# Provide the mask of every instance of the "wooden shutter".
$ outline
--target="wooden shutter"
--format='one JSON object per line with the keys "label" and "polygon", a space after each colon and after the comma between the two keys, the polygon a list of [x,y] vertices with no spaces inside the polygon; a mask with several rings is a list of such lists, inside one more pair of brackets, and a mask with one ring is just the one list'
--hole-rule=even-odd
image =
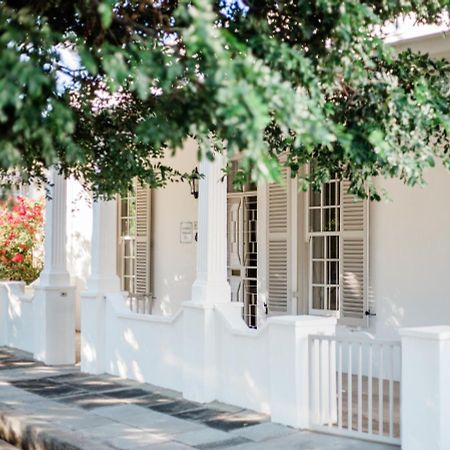
{"label": "wooden shutter", "polygon": [[368,201],[359,199],[348,193],[349,181],[343,181],[341,185],[341,240],[340,244],[341,266],[341,304],[340,311],[342,323],[353,326],[367,326],[366,314],[368,297],[368,263],[369,259],[368,250]]}
{"label": "wooden shutter", "polygon": [[267,305],[269,314],[286,314],[290,312],[291,294],[290,290],[289,277],[290,270],[289,257],[290,256],[289,245],[290,216],[289,211],[289,191],[290,179],[288,176],[288,169],[284,168],[282,173],[284,180],[283,184],[268,184],[267,218],[268,234],[268,246],[267,257],[268,261],[267,270]]}
{"label": "wooden shutter", "polygon": [[145,295],[150,294],[152,289],[151,268],[151,189],[147,186],[142,186],[137,182],[136,187],[136,273],[135,294],[140,294]]}

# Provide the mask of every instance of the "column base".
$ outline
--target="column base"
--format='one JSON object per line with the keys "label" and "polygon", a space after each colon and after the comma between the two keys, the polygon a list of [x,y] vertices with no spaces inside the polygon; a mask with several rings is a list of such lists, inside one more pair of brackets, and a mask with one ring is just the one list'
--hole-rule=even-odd
{"label": "column base", "polygon": [[40,286],[35,287],[34,309],[35,321],[35,345],[34,358],[48,365],[69,365],[75,363],[75,286],[56,287]]}

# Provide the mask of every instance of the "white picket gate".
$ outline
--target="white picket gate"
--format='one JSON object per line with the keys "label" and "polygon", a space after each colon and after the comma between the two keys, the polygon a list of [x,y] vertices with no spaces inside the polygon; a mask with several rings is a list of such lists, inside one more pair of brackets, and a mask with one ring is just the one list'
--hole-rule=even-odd
{"label": "white picket gate", "polygon": [[363,439],[400,445],[400,386],[401,364],[401,341],[386,341],[357,337],[344,337],[315,335],[309,337],[310,355],[310,388],[311,428],[318,431],[335,434],[346,435]]}

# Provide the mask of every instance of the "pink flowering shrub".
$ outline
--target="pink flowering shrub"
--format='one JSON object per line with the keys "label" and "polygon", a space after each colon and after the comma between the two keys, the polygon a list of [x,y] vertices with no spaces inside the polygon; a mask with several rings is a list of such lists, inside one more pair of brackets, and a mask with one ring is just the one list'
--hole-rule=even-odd
{"label": "pink flowering shrub", "polygon": [[11,197],[6,201],[0,203],[0,280],[19,281],[24,281],[28,284],[35,280],[39,275],[42,268],[42,261],[35,257],[36,253],[42,249],[43,231],[43,204],[39,201],[33,201],[24,197],[19,196],[17,197]]}

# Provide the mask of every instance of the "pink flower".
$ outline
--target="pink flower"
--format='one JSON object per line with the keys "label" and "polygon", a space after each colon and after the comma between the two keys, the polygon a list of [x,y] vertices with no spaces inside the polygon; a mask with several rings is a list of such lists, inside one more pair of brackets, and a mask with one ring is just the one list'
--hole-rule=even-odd
{"label": "pink flower", "polygon": [[22,254],[18,253],[16,255],[15,254],[11,260],[13,262],[22,262],[24,260],[24,256]]}

